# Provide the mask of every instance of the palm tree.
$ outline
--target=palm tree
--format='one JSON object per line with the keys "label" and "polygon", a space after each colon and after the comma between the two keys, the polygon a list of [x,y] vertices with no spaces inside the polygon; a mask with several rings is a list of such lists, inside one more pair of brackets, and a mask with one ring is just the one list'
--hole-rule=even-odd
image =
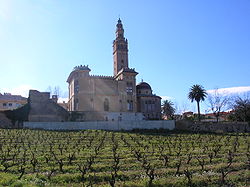
{"label": "palm tree", "polygon": [[188,93],[188,97],[191,101],[192,103],[195,100],[197,102],[198,112],[198,118],[200,122],[200,107],[199,103],[202,101],[204,101],[207,96],[207,92],[206,91],[203,87],[204,86],[198,85],[194,85],[190,88],[190,92]]}
{"label": "palm tree", "polygon": [[162,106],[162,110],[163,114],[167,116],[168,119],[173,119],[175,111],[174,104],[173,105],[172,101],[168,100],[164,100]]}

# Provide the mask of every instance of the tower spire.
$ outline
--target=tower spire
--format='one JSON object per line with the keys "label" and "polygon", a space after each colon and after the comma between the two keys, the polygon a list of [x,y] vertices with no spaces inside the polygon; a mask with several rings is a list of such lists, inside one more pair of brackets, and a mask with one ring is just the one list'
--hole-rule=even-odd
{"label": "tower spire", "polygon": [[120,18],[119,16],[118,22],[116,26],[116,38],[124,38],[124,31],[121,19]]}
{"label": "tower spire", "polygon": [[116,25],[116,38],[113,43],[113,51],[114,69],[114,76],[123,68],[128,68],[128,43],[127,39],[125,39],[124,35],[124,31],[122,22],[120,18],[120,16]]}

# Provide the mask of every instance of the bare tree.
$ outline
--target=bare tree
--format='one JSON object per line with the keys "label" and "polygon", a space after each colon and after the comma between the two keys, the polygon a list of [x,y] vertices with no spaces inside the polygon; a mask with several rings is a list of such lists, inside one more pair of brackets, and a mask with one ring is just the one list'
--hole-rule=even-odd
{"label": "bare tree", "polygon": [[61,90],[59,86],[55,86],[54,89],[54,90],[53,94],[56,95],[57,95],[57,97],[61,96]]}
{"label": "bare tree", "polygon": [[182,101],[181,104],[179,104],[176,102],[174,103],[175,109],[176,110],[175,113],[178,114],[182,114],[189,111],[194,111],[195,110],[193,106],[193,109],[190,104],[186,101]]}
{"label": "bare tree", "polygon": [[211,110],[215,117],[217,122],[219,121],[219,116],[220,118],[221,113],[228,109],[229,109],[229,105],[230,97],[224,93],[220,93],[218,89],[218,88],[208,94],[208,100],[209,110],[210,112]]}
{"label": "bare tree", "polygon": [[186,102],[188,101],[183,101],[181,104],[180,111],[182,115],[184,112],[190,111],[194,111],[196,109],[191,109],[190,103]]}
{"label": "bare tree", "polygon": [[58,86],[54,86],[54,88],[51,86],[47,86],[49,87],[45,90],[48,92],[50,92],[50,96],[55,95],[58,97],[62,95],[62,91],[60,87]]}
{"label": "bare tree", "polygon": [[47,87],[49,88],[45,89],[47,90],[45,91],[50,93],[50,97],[51,97],[52,91],[52,87],[50,86]]}

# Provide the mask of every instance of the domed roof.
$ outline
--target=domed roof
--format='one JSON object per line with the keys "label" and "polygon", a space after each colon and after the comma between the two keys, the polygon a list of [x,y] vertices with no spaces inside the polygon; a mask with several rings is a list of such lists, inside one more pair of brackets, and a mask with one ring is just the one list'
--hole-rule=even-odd
{"label": "domed roof", "polygon": [[138,89],[150,89],[151,91],[151,87],[148,83],[144,82],[141,82],[135,87]]}

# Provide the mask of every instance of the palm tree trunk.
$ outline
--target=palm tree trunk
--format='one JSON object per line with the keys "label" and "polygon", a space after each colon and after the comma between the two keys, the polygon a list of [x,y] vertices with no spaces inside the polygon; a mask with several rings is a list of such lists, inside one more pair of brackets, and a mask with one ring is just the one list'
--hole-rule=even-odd
{"label": "palm tree trunk", "polygon": [[200,106],[198,100],[197,102],[198,114],[198,121],[200,121]]}

